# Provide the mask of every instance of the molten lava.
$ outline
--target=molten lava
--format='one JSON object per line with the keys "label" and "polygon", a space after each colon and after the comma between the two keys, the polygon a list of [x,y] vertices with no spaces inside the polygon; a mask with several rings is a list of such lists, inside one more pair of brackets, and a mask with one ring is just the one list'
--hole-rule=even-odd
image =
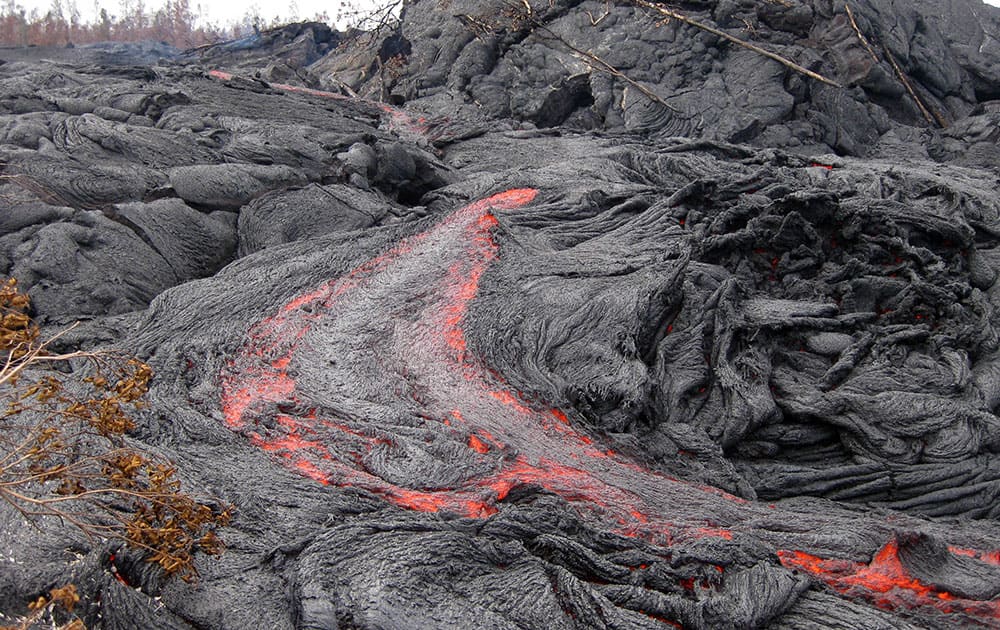
{"label": "molten lava", "polygon": [[[323,484],[364,489],[406,509],[428,512],[446,511],[477,519],[497,513],[514,487],[535,485],[561,497],[586,520],[623,535],[640,537],[659,545],[705,538],[729,545],[754,518],[772,518],[775,507],[752,504],[714,488],[678,481],[598,444],[601,438],[581,433],[565,410],[549,409],[513,390],[470,351],[466,330],[468,307],[480,291],[481,278],[500,253],[494,234],[501,223],[496,213],[527,207],[538,195],[534,189],[513,189],[472,203],[342,276],[293,299],[250,329],[248,340],[222,373],[222,403],[224,423],[308,478]],[[997,614],[994,604],[957,600],[908,578],[889,545],[868,564],[825,559],[798,551],[779,551],[781,564],[813,574],[841,593],[887,607],[929,605],[945,612],[950,606],[986,619]]]}
{"label": "molten lava", "polygon": [[823,581],[835,590],[851,597],[859,597],[885,609],[912,608],[929,605],[947,614],[960,612],[976,617],[979,622],[995,627],[1000,619],[1000,602],[967,600],[925,584],[909,575],[898,556],[899,548],[896,540],[891,540],[879,550],[868,564],[846,560],[826,559],[799,551],[778,551],[781,564],[789,568],[803,570]]}
{"label": "molten lava", "polygon": [[[616,524],[619,532],[668,543],[675,536],[732,538],[729,530],[708,526],[702,515],[730,512],[741,500],[713,488],[704,493],[704,503],[687,510],[675,509],[671,520],[662,519],[661,504],[683,484],[594,445],[594,440],[574,429],[563,410],[537,408],[469,354],[463,326],[470,301],[476,297],[482,275],[497,256],[498,246],[491,235],[499,223],[493,212],[527,206],[538,194],[532,189],[514,189],[468,205],[425,232],[411,238],[315,291],[297,297],[250,330],[250,339],[223,376],[223,416],[228,427],[246,434],[255,444],[290,461],[292,466],[320,483],[363,487],[407,508],[424,511],[449,510],[472,517],[492,513],[514,485],[534,484],[564,497],[585,514]],[[382,402],[394,408],[407,407],[436,441],[441,433],[463,444],[467,452],[457,459],[455,468],[474,468],[485,471],[445,488],[435,489],[389,481],[372,470],[372,462],[409,456],[396,434],[380,431],[364,418],[331,415],[320,401],[309,401],[294,377],[295,362],[313,360],[318,327],[349,326],[340,336],[357,339],[355,327],[378,311],[374,303],[404,305],[365,342],[350,350],[355,362],[387,366],[378,378],[395,394]],[[634,487],[636,473],[652,483],[647,487]],[[426,279],[428,266],[437,269]]]}

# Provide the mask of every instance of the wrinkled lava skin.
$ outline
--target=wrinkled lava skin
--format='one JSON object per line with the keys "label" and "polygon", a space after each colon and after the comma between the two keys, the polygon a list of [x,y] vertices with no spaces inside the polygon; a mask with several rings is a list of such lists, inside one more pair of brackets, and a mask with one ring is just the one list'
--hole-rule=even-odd
{"label": "wrinkled lava skin", "polygon": [[[629,459],[575,428],[567,413],[513,391],[469,350],[463,328],[469,303],[476,297],[482,277],[501,250],[494,237],[501,215],[533,203],[539,191],[527,188],[509,190],[466,205],[431,227],[315,290],[298,296],[249,330],[249,339],[221,374],[224,424],[320,484],[364,489],[408,510],[451,513],[482,519],[498,512],[512,487],[532,484],[562,497],[586,519],[620,534],[667,546],[676,541],[710,537],[731,541],[757,517],[775,518],[776,506],[751,503],[717,489],[676,480]],[[897,542],[889,539],[868,564],[820,557],[804,551],[776,548],[781,565],[810,574],[840,594],[887,609],[931,607],[945,613],[962,612],[972,623],[1000,627],[1000,607],[996,602],[967,600],[913,578],[899,559]],[[338,392],[338,373],[363,371],[371,389]],[[326,362],[323,382],[300,383],[296,364]],[[996,565],[996,552],[951,548],[952,553]],[[394,418],[391,432],[377,419]],[[387,314],[380,310],[384,304],[400,304]]]}
{"label": "wrinkled lava skin", "polygon": [[[657,630],[1000,627],[1000,199],[996,196],[1000,159],[1000,11],[974,0],[849,3],[821,2],[682,2],[685,15],[771,49],[846,87],[818,85],[779,63],[675,19],[665,24],[633,3],[529,2],[541,25],[490,37],[473,24],[499,7],[493,0],[413,0],[385,36],[350,45],[325,25],[300,23],[177,55],[150,43],[0,50],[1,264],[29,293],[40,322],[54,330],[82,320],[53,350],[117,349],[147,361],[157,374],[129,440],[175,462],[186,491],[234,505],[225,555],[195,560],[202,578],[195,586],[164,582],[139,551],[79,536],[68,522],[31,527],[12,506],[0,507],[0,624],[17,626],[29,603],[72,578],[87,627],[180,629],[497,628]],[[606,58],[624,77],[588,65],[564,43]],[[920,99],[947,124],[940,129],[916,107]]]}

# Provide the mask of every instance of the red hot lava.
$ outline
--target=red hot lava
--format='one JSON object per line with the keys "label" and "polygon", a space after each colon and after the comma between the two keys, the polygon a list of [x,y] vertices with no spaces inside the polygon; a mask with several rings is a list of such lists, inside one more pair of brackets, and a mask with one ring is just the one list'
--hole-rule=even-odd
{"label": "red hot lava", "polygon": [[[945,613],[966,613],[991,626],[997,626],[1000,619],[1000,601],[978,601],[959,598],[952,594],[923,583],[909,575],[898,556],[899,548],[896,540],[891,540],[877,552],[869,563],[854,562],[848,560],[826,559],[799,551],[778,551],[781,563],[788,568],[803,570],[823,581],[835,590],[851,597],[860,597],[884,609],[913,608],[921,606],[931,606]],[[951,549],[952,553],[967,554]]]}
{"label": "red hot lava", "polygon": [[[322,483],[363,487],[404,507],[424,511],[448,510],[469,516],[491,515],[513,486],[534,483],[564,497],[582,512],[616,524],[619,532],[668,543],[673,536],[732,538],[732,533],[706,522],[702,515],[732,512],[741,500],[720,491],[706,492],[699,506],[677,512],[669,522],[661,517],[659,505],[690,486],[646,469],[610,451],[596,447],[592,439],[572,428],[565,413],[557,409],[539,410],[469,354],[463,326],[470,301],[476,296],[482,275],[499,250],[491,234],[499,223],[493,212],[525,206],[535,198],[535,189],[514,189],[468,205],[424,233],[411,238],[317,290],[298,297],[253,328],[239,356],[231,362],[223,380],[223,409],[227,425],[246,434],[255,444],[286,459],[302,473]],[[298,385],[293,369],[299,361],[314,362],[339,349],[349,355],[350,369],[371,373],[371,365],[386,366],[375,379],[391,388],[394,396],[371,401],[409,410],[428,440],[450,442],[444,450],[455,459],[451,463],[421,445],[398,433],[378,430],[370,418],[330,415]],[[448,478],[461,480],[430,490],[421,476],[406,483],[378,474],[381,468],[398,473],[416,459],[427,459]],[[377,304],[402,304],[389,321],[370,326]],[[352,341],[350,346],[317,351],[317,341],[327,342],[332,329],[334,339]],[[637,473],[650,482],[648,487],[634,488]],[[359,325],[371,334],[359,341]],[[341,356],[339,372],[347,369]],[[451,452],[460,443],[463,452]]]}
{"label": "red hot lava", "polygon": [[[404,508],[428,512],[447,511],[474,518],[496,513],[511,490],[520,485],[537,485],[563,498],[586,519],[624,535],[641,537],[663,546],[682,539],[716,538],[726,545],[756,518],[774,517],[774,507],[754,505],[719,490],[678,481],[604,447],[576,429],[563,410],[546,409],[513,390],[470,351],[465,332],[469,304],[479,293],[482,276],[500,253],[494,234],[500,223],[496,213],[526,207],[537,198],[535,189],[513,189],[466,205],[431,227],[315,290],[296,297],[249,330],[248,340],[222,373],[222,404],[225,424],[317,483],[365,489]],[[854,596],[859,588],[876,605],[894,607],[902,600],[878,596],[890,573],[898,578],[891,587],[911,594],[906,605],[957,606],[980,617],[995,615],[995,609],[953,600],[906,579],[905,571],[880,560],[869,565],[839,564],[801,552],[781,551],[782,564],[818,575],[836,590]]]}

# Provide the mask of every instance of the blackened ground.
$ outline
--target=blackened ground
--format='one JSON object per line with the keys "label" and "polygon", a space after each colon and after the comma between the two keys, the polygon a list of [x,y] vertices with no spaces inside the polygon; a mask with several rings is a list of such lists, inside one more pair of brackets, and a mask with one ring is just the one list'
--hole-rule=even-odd
{"label": "blackened ground", "polygon": [[[190,487],[236,504],[226,556],[200,562],[198,585],[166,584],[135,553],[85,539],[54,524],[35,531],[9,510],[0,510],[0,612],[9,616],[69,576],[85,595],[87,624],[106,628],[955,628],[1000,626],[1000,419],[1000,337],[997,318],[1000,221],[993,39],[989,10],[973,3],[852,5],[859,27],[885,43],[951,122],[945,131],[926,126],[902,97],[880,104],[869,89],[820,88],[743,50],[700,48],[677,23],[657,44],[669,53],[712,56],[705,83],[725,75],[726,101],[670,83],[645,44],[612,52],[649,59],[650,85],[709,106],[697,129],[645,104],[613,113],[635,95],[603,75],[539,77],[515,72],[517,59],[548,63],[559,55],[528,34],[493,57],[458,12],[422,1],[408,6],[402,29],[411,63],[397,85],[422,79],[427,95],[402,94],[436,116],[351,97],[315,81],[339,35],[304,25],[206,52],[203,65],[92,66],[17,60],[0,66],[4,212],[0,212],[0,272],[20,278],[46,322],[90,321],[64,338],[67,346],[114,343],[150,361],[158,374],[133,439],[174,459]],[[820,3],[749,5],[718,2],[686,7],[736,34],[746,18],[763,39],[844,83],[858,37],[840,9]],[[473,89],[487,113],[445,104],[437,62],[420,65],[433,40],[472,69],[454,96]],[[565,37],[591,37],[604,5],[552,6],[552,28]],[[625,7],[607,7],[606,35],[660,32]],[[247,69],[272,52],[297,70],[262,80]],[[537,120],[488,93],[491,85],[509,87],[507,99],[538,98]],[[804,130],[801,142],[771,142],[784,128]],[[959,18],[978,11],[978,28]]]}

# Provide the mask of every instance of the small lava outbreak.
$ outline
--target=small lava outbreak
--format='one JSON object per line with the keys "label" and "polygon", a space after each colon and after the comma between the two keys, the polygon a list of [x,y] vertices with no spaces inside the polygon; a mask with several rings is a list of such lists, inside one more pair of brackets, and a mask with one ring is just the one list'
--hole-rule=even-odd
{"label": "small lava outbreak", "polygon": [[[897,540],[890,540],[874,556],[868,564],[844,560],[822,558],[800,551],[779,551],[778,555],[783,565],[789,568],[803,570],[821,580],[835,590],[850,597],[858,597],[885,609],[910,608],[930,606],[948,614],[963,613],[986,625],[995,626],[1000,618],[1000,602],[970,600],[922,582],[910,575],[899,558],[899,546]],[[967,551],[952,548],[951,552],[957,555],[970,555]],[[992,554],[986,554],[986,562]],[[975,621],[970,619],[970,625]]]}
{"label": "small lava outbreak", "polygon": [[[707,538],[725,544],[752,528],[751,522],[780,517],[780,508],[752,503],[719,490],[674,479],[611,449],[574,426],[571,411],[550,408],[512,389],[470,350],[465,329],[468,307],[479,291],[482,276],[501,253],[496,235],[502,213],[524,208],[536,201],[536,189],[512,189],[466,205],[427,229],[317,289],[296,297],[250,329],[247,341],[221,374],[224,424],[320,484],[363,489],[406,509],[484,518],[496,513],[515,486],[536,486],[561,497],[589,521],[625,536],[638,537],[660,546]],[[896,541],[890,541],[868,562],[826,559],[804,551],[776,549],[777,559],[787,568],[808,572],[837,592],[888,609],[930,607],[945,613],[960,611],[979,625],[995,625],[1000,616],[996,602],[967,600],[913,579],[898,558]],[[323,379],[305,382],[295,366],[324,364]],[[951,549],[953,554],[988,560],[990,552]],[[725,567],[715,567],[722,580]]]}

